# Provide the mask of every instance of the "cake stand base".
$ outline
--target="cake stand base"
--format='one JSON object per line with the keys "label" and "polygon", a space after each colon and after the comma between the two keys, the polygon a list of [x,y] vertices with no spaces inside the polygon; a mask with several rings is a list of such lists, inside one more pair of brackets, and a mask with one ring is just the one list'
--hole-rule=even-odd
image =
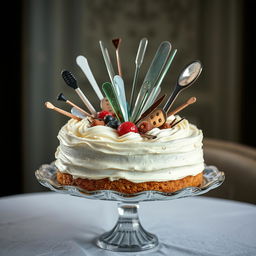
{"label": "cake stand base", "polygon": [[225,179],[225,174],[213,166],[206,166],[203,172],[203,176],[204,180],[202,185],[198,187],[187,187],[175,192],[166,193],[159,191],[144,191],[134,194],[126,194],[115,191],[108,190],[86,191],[76,186],[68,186],[59,184],[57,180],[57,169],[54,164],[48,165],[42,165],[35,173],[36,177],[41,184],[46,187],[56,192],[91,199],[115,201],[119,202],[118,207],[119,218],[116,224],[112,230],[100,236],[97,240],[98,247],[108,250],[122,252],[137,252],[155,248],[158,244],[158,240],[156,236],[144,230],[139,220],[138,213],[139,202],[171,200],[205,194],[207,192],[221,185]]}
{"label": "cake stand base", "polygon": [[124,252],[126,251],[133,252],[137,252],[152,249],[158,245],[158,238],[154,235],[146,231],[142,226],[139,219],[138,213],[139,203],[125,203],[121,202],[123,203],[118,203],[118,210],[119,216],[118,220],[116,224],[112,230],[103,234],[98,238],[96,242],[97,246],[103,249],[114,251]]}

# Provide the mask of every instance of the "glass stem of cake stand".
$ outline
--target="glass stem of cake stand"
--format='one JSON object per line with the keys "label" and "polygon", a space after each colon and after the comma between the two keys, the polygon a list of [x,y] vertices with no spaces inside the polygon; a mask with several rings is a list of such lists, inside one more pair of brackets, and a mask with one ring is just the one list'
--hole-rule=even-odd
{"label": "glass stem of cake stand", "polygon": [[118,204],[118,210],[119,216],[116,224],[112,230],[101,235],[97,240],[97,245],[101,248],[113,251],[125,251],[136,252],[151,249],[158,245],[158,240],[156,236],[146,231],[142,226],[139,219],[138,213],[139,203],[122,202]]}

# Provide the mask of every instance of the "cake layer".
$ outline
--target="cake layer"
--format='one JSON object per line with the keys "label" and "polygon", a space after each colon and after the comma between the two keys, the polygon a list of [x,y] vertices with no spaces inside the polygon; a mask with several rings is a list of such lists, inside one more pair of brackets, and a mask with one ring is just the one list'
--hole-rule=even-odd
{"label": "cake layer", "polygon": [[182,179],[187,176],[195,176],[204,170],[204,166],[202,144],[203,133],[185,119],[173,128],[160,130],[156,128],[147,133],[156,136],[156,139],[146,139],[136,133],[129,133],[119,137],[115,129],[105,126],[100,126],[90,127],[87,118],[80,121],[70,120],[60,131],[58,137],[60,144],[56,152],[56,165],[60,172],[71,174],[73,178],[84,178],[96,180],[107,178],[111,181],[123,179],[136,183],[147,182],[153,181],[158,182]]}
{"label": "cake layer", "polygon": [[158,182],[150,182],[134,183],[130,181],[123,179],[112,181],[106,178],[104,179],[97,180],[83,179],[79,178],[75,179],[69,174],[58,171],[57,174],[57,179],[60,184],[64,185],[68,185],[77,186],[83,189],[88,191],[103,190],[112,190],[124,193],[130,194],[137,193],[143,191],[147,191],[151,190],[165,192],[174,192],[187,187],[197,187],[201,185],[203,181],[203,175],[204,174],[200,173],[195,176],[189,176],[182,179],[170,181]]}

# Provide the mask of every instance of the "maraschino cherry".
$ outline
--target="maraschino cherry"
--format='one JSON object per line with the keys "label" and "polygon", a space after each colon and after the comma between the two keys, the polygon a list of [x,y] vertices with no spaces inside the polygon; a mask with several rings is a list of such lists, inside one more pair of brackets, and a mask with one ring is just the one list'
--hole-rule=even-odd
{"label": "maraschino cherry", "polygon": [[126,122],[122,123],[118,126],[117,131],[119,135],[120,136],[121,136],[127,133],[131,132],[138,133],[138,131],[137,127],[134,123],[130,122]]}

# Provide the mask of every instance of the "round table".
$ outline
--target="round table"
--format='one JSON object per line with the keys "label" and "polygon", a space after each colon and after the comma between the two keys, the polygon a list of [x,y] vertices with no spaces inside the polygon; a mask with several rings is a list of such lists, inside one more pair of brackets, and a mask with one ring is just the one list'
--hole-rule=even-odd
{"label": "round table", "polygon": [[117,218],[117,202],[90,200],[52,192],[25,194],[0,198],[0,255],[9,256],[31,256],[61,256],[77,256],[130,255],[173,255],[177,256],[194,255],[214,256],[221,255],[229,256],[238,255],[256,255],[256,205],[220,199],[207,198],[201,196],[177,200],[140,203],[139,212],[142,224],[148,231],[157,235],[161,244],[155,249],[138,253],[118,253],[100,249],[95,244],[95,238],[113,227]]}

